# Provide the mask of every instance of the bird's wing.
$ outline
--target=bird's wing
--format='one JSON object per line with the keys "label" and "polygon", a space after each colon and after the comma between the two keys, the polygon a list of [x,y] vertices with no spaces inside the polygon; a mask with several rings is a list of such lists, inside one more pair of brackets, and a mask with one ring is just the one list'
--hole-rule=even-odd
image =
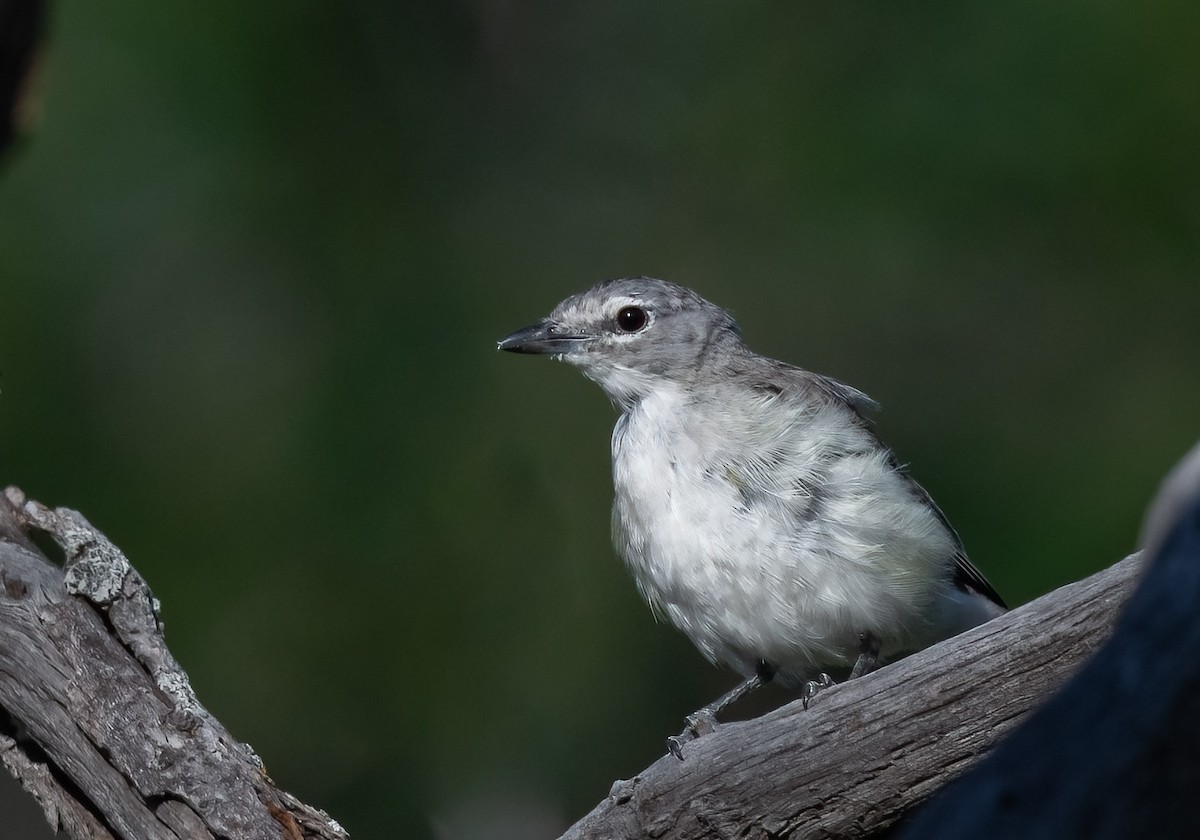
{"label": "bird's wing", "polygon": [[[794,388],[819,393],[845,405],[853,411],[867,429],[871,428],[870,415],[878,410],[878,404],[863,392],[836,380],[779,362],[772,361],[765,387],[782,390]],[[927,491],[906,472],[891,453],[892,467],[905,478],[913,494],[932,511],[954,539],[955,546],[954,563],[954,582],[956,586],[980,594],[1004,609],[1008,609],[1007,604],[978,568],[968,558],[957,533]]]}
{"label": "bird's wing", "polygon": [[756,390],[782,396],[788,399],[798,398],[807,402],[814,394],[848,407],[869,427],[869,417],[880,409],[878,403],[863,392],[835,379],[762,356],[752,356],[743,360],[744,367],[735,371],[744,383]]}
{"label": "bird's wing", "polygon": [[871,416],[879,411],[879,404],[872,398],[863,392],[838,380],[826,376],[805,371],[798,371],[804,374],[809,387],[847,405],[863,420],[869,424]]}
{"label": "bird's wing", "polygon": [[969,559],[964,552],[958,551],[955,555],[955,572],[954,581],[957,586],[982,595],[1007,611],[1008,606],[1003,599],[975,565]]}
{"label": "bird's wing", "polygon": [[[830,467],[844,457],[876,451],[879,445],[863,412],[875,409],[875,403],[862,392],[823,376],[759,355],[739,360],[744,367],[735,370],[734,390],[722,394],[722,413],[733,418],[725,429],[731,446],[723,439],[715,443],[725,476],[741,495],[749,508],[760,501],[780,508],[781,514],[792,518],[798,529],[810,530],[827,504]],[[746,399],[744,387],[764,397],[760,400]]]}
{"label": "bird's wing", "polygon": [[954,537],[956,548],[954,556],[955,567],[954,572],[954,582],[959,588],[978,593],[1004,609],[1008,609],[1007,604],[978,568],[969,559],[958,535],[944,514],[923,486],[906,474],[892,455],[893,465],[905,478],[914,494],[931,509],[944,526]]}

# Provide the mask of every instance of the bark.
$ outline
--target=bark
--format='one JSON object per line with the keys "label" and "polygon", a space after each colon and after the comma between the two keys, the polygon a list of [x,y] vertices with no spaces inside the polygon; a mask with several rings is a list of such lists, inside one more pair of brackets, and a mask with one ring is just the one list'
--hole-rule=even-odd
{"label": "bark", "polygon": [[1149,571],[1131,598],[1111,639],[1067,686],[1040,709],[976,769],[941,792],[904,827],[903,840],[997,840],[1018,837],[1028,840],[1123,840],[1130,837],[1200,838],[1200,811],[1189,806],[1200,787],[1200,529],[1200,450],[1198,446],[1166,482],[1144,528]]}
{"label": "bark", "polygon": [[[274,785],[250,747],[235,740],[198,701],[186,676],[165,645],[156,598],[122,553],[75,511],[50,510],[10,488],[0,502],[0,761],[40,803],[51,826],[78,840],[164,840],[226,838],[274,840],[344,840],[348,835],[327,815],[300,802]],[[49,534],[64,553],[63,568],[52,565],[29,537],[35,530]]]}

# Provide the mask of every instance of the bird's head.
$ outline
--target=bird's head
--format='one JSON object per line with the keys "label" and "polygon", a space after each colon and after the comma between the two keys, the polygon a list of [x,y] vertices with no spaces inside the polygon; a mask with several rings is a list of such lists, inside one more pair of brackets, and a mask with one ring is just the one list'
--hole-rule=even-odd
{"label": "bird's head", "polygon": [[543,321],[509,335],[498,343],[498,349],[519,353],[546,354],[576,366],[604,389],[612,399],[626,408],[656,389],[673,384],[688,385],[723,366],[743,348],[737,325],[730,314],[688,289],[665,281],[643,277],[606,281],[586,291],[563,300]]}

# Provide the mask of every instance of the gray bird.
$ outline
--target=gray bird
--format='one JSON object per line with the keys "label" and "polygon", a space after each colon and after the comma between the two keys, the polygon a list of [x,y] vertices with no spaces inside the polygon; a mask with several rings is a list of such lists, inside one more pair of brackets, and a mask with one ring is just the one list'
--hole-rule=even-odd
{"label": "gray bird", "polygon": [[614,543],[653,610],[686,634],[709,661],[730,667],[746,678],[737,688],[690,716],[686,730],[668,743],[679,757],[684,742],[715,727],[717,715],[730,703],[772,678],[804,691],[805,702],[836,675],[854,677],[1004,613],[1004,601],[967,557],[959,538],[925,490],[907,475],[875,435],[866,416],[876,405],[865,394],[838,381],[756,354],[745,345],[732,315],[688,289],[662,280],[642,277],[604,282],[559,304],[548,317],[499,341],[499,350],[547,355],[577,367],[604,390],[621,412],[612,434]]}

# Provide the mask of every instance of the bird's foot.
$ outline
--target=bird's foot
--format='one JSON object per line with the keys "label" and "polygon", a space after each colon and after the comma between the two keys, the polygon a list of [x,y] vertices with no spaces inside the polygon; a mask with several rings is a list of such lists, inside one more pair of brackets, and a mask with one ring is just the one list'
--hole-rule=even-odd
{"label": "bird's foot", "polygon": [[714,732],[719,725],[715,713],[707,707],[694,712],[686,718],[686,726],[679,735],[669,737],[667,741],[668,751],[679,760],[683,760],[683,747],[688,743],[704,735]]}
{"label": "bird's foot", "polygon": [[810,680],[804,684],[801,694],[802,704],[804,709],[808,709],[811,700],[821,691],[834,685],[834,681],[828,674],[821,672],[815,680]]}
{"label": "bird's foot", "polygon": [[851,672],[849,679],[855,679],[872,672],[878,668],[881,645],[879,640],[870,632],[860,634],[860,649],[859,654]]}
{"label": "bird's foot", "polygon": [[774,666],[761,660],[757,663],[755,675],[747,678],[713,702],[701,708],[687,717],[687,726],[679,735],[668,738],[668,750],[679,760],[683,759],[682,749],[683,745],[701,736],[715,731],[718,726],[718,717],[726,708],[771,680],[776,670]]}

